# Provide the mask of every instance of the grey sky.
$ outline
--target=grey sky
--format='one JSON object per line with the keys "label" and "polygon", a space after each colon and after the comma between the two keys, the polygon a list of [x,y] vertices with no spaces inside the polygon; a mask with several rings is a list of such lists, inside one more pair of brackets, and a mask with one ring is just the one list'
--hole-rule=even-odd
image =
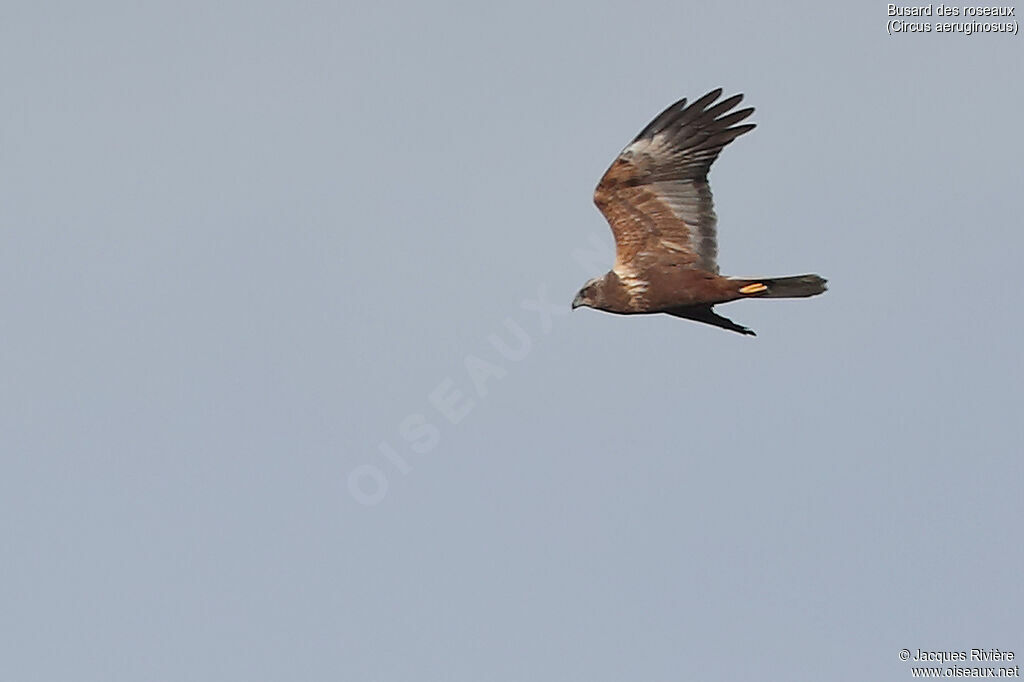
{"label": "grey sky", "polygon": [[[609,3],[543,3],[8,3],[0,23],[0,319],[3,323],[0,423],[2,552],[0,678],[12,680],[354,680],[898,680],[911,678],[898,650],[998,648],[1024,656],[1021,319],[1022,39],[1005,35],[886,35],[886,3]],[[753,339],[668,317],[625,318],[568,307],[579,285],[612,264],[611,236],[590,195],[611,158],[666,104],[719,86],[746,95],[759,128],[727,148],[713,169],[722,272],[739,275],[823,274],[831,291],[812,300],[739,302],[721,311],[760,334]],[[436,407],[439,400],[470,409],[456,425]]]}

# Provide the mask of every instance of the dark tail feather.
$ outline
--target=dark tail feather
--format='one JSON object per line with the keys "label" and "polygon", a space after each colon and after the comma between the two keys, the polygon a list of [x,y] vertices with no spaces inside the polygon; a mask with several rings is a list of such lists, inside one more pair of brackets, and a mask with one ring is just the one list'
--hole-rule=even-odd
{"label": "dark tail feather", "polygon": [[[751,297],[764,298],[786,298],[809,297],[823,293],[826,289],[827,280],[815,274],[775,278],[736,280],[740,287],[740,293]],[[763,285],[767,289],[761,289],[759,285]]]}

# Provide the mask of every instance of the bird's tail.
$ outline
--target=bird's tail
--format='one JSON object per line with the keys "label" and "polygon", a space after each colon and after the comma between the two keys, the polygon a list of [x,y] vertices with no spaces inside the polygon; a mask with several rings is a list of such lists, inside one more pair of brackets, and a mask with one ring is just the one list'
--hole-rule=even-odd
{"label": "bird's tail", "polygon": [[793,298],[814,296],[823,293],[826,289],[827,280],[815,274],[802,275],[777,278],[749,279],[737,279],[731,280],[738,285],[738,292],[742,297],[761,298]]}

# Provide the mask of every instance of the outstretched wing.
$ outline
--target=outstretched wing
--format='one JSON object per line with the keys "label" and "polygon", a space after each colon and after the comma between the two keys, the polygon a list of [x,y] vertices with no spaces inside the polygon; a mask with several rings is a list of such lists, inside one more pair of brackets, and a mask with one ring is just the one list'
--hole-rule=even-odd
{"label": "outstretched wing", "polygon": [[716,218],[707,177],[708,169],[726,144],[754,128],[754,124],[735,125],[753,113],[753,108],[731,111],[743,98],[739,94],[715,103],[723,91],[717,88],[688,106],[685,98],[672,105],[658,116],[623,150],[603,176],[595,191],[594,200],[610,224],[616,243],[615,272],[635,274],[642,268],[635,262],[640,256],[718,274]]}

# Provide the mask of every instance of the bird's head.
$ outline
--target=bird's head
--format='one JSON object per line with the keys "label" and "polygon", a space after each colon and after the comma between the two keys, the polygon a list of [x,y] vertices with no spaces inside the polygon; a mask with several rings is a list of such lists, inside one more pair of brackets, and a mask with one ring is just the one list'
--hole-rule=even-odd
{"label": "bird's head", "polygon": [[595,278],[588,281],[580,290],[576,295],[572,304],[573,309],[583,306],[592,307],[597,307],[600,303],[602,299],[601,295],[602,291],[603,278]]}

